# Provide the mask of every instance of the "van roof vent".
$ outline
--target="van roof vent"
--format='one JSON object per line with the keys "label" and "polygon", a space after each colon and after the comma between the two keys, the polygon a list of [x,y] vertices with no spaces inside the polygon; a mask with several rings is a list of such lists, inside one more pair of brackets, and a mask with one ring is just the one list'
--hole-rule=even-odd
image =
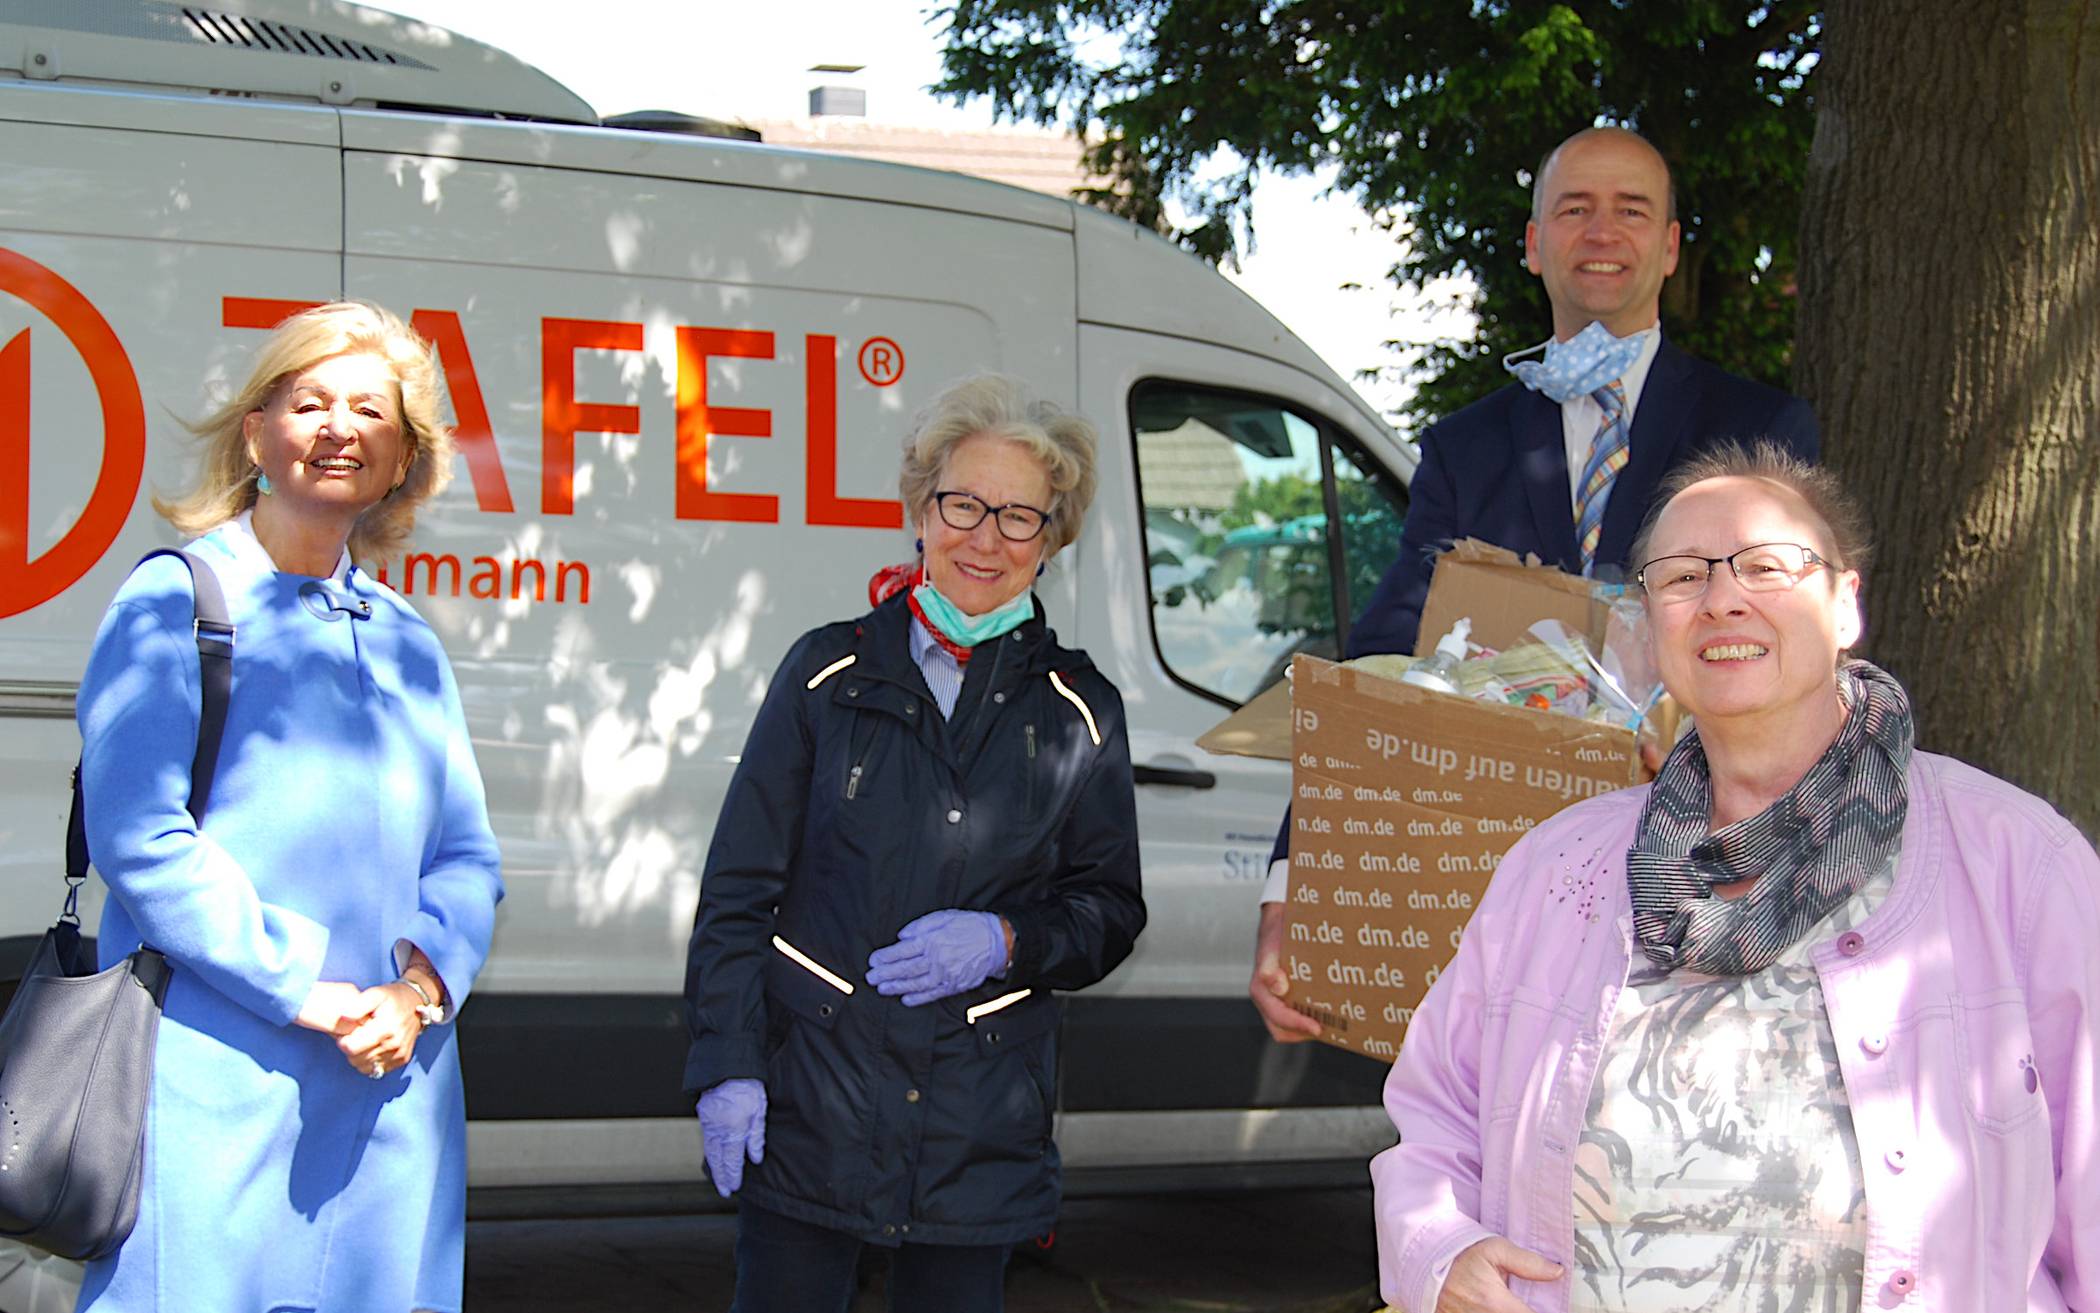
{"label": "van roof vent", "polygon": [[215,0],[207,5],[165,0],[5,0],[0,5],[0,79],[137,85],[155,90],[316,100],[331,104],[597,124],[598,117],[588,104],[546,74],[499,50],[438,27],[344,0]]}
{"label": "van roof vent", "polygon": [[221,10],[184,6],[179,12],[199,38],[212,44],[235,46],[265,52],[278,52],[350,61],[396,65],[427,69],[431,65],[388,49],[306,28],[259,18],[251,19]]}

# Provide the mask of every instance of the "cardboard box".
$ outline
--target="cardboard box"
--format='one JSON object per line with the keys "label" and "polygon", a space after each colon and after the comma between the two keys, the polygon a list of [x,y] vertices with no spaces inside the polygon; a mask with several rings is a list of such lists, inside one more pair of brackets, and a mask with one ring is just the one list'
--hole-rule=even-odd
{"label": "cardboard box", "polygon": [[[1393,1060],[1415,1007],[1454,951],[1461,931],[1505,852],[1530,828],[1570,803],[1630,785],[1639,777],[1634,733],[1561,715],[1468,700],[1301,654],[1294,659],[1292,681],[1255,699],[1198,741],[1209,750],[1292,760],[1292,890],[1285,966],[1292,979],[1291,1004],[1320,1022],[1325,1042],[1386,1061]],[[1586,581],[1523,562],[1499,548],[1467,541],[1440,558],[1420,629],[1427,647],[1460,615],[1472,615],[1476,640],[1500,648],[1521,641],[1531,622],[1552,616],[1601,644],[1609,609],[1592,602]]]}

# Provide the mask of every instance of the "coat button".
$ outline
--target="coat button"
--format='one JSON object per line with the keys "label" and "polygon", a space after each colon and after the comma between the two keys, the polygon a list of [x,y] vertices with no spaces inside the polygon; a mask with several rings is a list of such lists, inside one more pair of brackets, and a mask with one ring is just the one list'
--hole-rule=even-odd
{"label": "coat button", "polygon": [[958,809],[952,809],[947,812],[946,817],[947,822],[951,824],[958,824],[962,818],[962,812]]}
{"label": "coat button", "polygon": [[1913,1273],[1907,1269],[1899,1269],[1891,1277],[1889,1283],[1890,1288],[1900,1296],[1906,1296],[1916,1287],[1916,1279]]}
{"label": "coat button", "polygon": [[857,698],[859,690],[857,686],[849,686],[846,691],[848,698]]}
{"label": "coat button", "polygon": [[907,702],[905,705],[905,712],[908,717],[915,716],[917,708],[916,702]]}
{"label": "coat button", "polygon": [[1861,1046],[1866,1053],[1873,1056],[1880,1056],[1885,1053],[1888,1045],[1886,1036],[1881,1034],[1871,1034],[1861,1039]]}
{"label": "coat button", "polygon": [[1889,1168],[1894,1172],[1901,1173],[1907,1167],[1907,1155],[1905,1150],[1901,1148],[1893,1148],[1886,1153],[1885,1160]]}
{"label": "coat button", "polygon": [[827,1018],[831,1017],[834,1012],[834,1005],[829,1003],[824,1003],[819,1005],[818,1009],[820,1017]]}
{"label": "coat button", "polygon": [[910,1089],[905,1093],[905,1098],[908,1103],[915,1104],[921,1100],[921,1094],[919,1090],[915,1089]]}
{"label": "coat button", "polygon": [[1004,691],[993,693],[993,700],[995,704],[1003,704],[1006,700],[1006,695]]}
{"label": "coat button", "polygon": [[1838,952],[1848,957],[1858,956],[1866,948],[1866,942],[1863,936],[1855,931],[1847,931],[1840,935],[1837,941]]}
{"label": "coat button", "polygon": [[895,1234],[896,1230],[895,1226],[886,1224],[882,1228],[882,1234],[887,1237]]}

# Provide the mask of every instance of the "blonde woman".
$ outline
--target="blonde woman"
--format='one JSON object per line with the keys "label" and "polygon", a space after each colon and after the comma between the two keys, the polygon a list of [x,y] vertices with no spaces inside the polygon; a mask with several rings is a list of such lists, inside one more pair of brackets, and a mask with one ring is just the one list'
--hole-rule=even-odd
{"label": "blonde woman", "polygon": [[430,351],[395,316],[370,305],[339,302],[292,316],[270,336],[241,392],[195,429],[204,443],[201,481],[187,496],[155,503],[220,581],[235,630],[232,695],[208,809],[196,820],[186,811],[201,692],[190,574],[178,559],[154,558],[126,581],[102,622],[79,694],[88,846],[109,891],[98,947],[106,965],[146,942],[174,966],[160,1030],[138,1225],[117,1255],[89,1266],[80,1307],[95,1310],[458,1310],[461,1303],[464,1203],[464,1103],[451,1021],[484,959],[501,890],[498,858],[452,675],[436,637],[405,603],[364,571],[406,539],[419,504],[448,481],[452,443],[438,416]]}

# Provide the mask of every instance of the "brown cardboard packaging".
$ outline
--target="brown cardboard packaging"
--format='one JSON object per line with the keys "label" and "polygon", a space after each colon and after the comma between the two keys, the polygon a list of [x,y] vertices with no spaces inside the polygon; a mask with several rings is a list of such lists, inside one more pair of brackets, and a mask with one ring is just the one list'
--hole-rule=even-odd
{"label": "brown cardboard packaging", "polygon": [[[1568,804],[1635,783],[1638,759],[1633,732],[1546,712],[1499,706],[1445,694],[1300,654],[1286,694],[1265,693],[1198,741],[1213,751],[1283,757],[1279,710],[1287,707],[1292,778],[1292,887],[1285,959],[1292,1005],[1320,1022],[1324,1041],[1382,1060],[1392,1061],[1416,1005],[1447,961],[1503,854],[1530,828]],[[1591,601],[1586,581],[1522,562],[1503,550],[1467,541],[1439,559],[1421,628],[1425,648],[1460,615],[1473,616],[1475,640],[1499,648],[1520,641],[1531,622],[1553,616],[1601,644],[1608,609]]]}

